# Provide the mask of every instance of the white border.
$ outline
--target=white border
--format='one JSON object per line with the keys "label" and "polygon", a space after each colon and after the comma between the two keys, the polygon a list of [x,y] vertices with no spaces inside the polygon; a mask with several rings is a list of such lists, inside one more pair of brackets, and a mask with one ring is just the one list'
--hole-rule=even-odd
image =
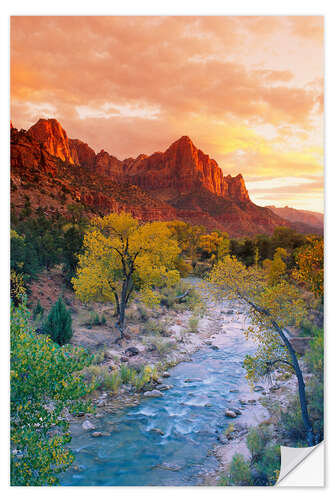
{"label": "white border", "polygon": [[[271,495],[281,495],[282,491],[278,488],[204,488],[193,487],[179,488],[174,487],[144,488],[72,488],[8,488],[8,433],[9,423],[7,410],[9,401],[8,386],[9,374],[8,349],[8,301],[9,251],[8,238],[9,214],[9,110],[9,15],[16,15],[325,15],[326,61],[326,91],[325,96],[326,118],[326,200],[326,278],[326,305],[330,297],[331,273],[332,267],[328,258],[332,254],[332,232],[329,227],[327,215],[332,207],[333,200],[332,165],[329,165],[330,142],[333,133],[330,105],[330,91],[332,87],[332,62],[333,2],[329,0],[281,0],[277,1],[239,0],[224,1],[172,0],[165,2],[142,0],[127,0],[117,1],[95,0],[91,2],[60,0],[56,2],[12,0],[6,4],[1,5],[0,45],[1,53],[1,142],[0,187],[1,191],[0,206],[2,232],[0,261],[2,282],[1,293],[1,362],[1,438],[0,485],[3,495],[7,494],[9,498],[23,497],[30,499],[61,496],[65,499],[74,497],[89,498],[94,494],[99,497],[125,498],[130,495],[140,499],[166,499],[170,496],[195,499],[204,495],[219,498],[224,495],[230,495],[234,498],[243,495],[251,499]],[[300,493],[303,499],[311,498],[315,495],[327,495],[332,488],[330,484],[324,489],[301,488]],[[328,326],[331,319],[329,307],[326,311],[326,345],[330,344],[330,332]],[[285,488],[282,496],[294,496],[294,490]],[[330,422],[331,400],[327,406],[326,422]],[[326,470],[332,470],[332,461],[329,457],[326,464]],[[326,363],[327,371],[332,367],[333,363]],[[326,441],[330,430],[326,425]],[[330,399],[328,390],[325,398]],[[330,356],[326,348],[326,357]],[[329,476],[326,481],[331,482]]]}

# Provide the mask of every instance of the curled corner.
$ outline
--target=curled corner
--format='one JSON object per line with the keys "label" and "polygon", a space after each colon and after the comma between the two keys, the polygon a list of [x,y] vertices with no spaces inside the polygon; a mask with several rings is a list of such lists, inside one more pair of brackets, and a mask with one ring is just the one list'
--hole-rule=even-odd
{"label": "curled corner", "polygon": [[[279,477],[276,483],[276,486],[324,486],[324,447],[323,442],[315,446],[303,448],[297,448],[281,446],[281,464]],[[312,455],[310,470],[311,472],[309,478],[308,469],[305,463],[310,455]],[[305,465],[303,470],[297,467],[301,464]],[[294,471],[297,469],[297,473],[291,474]],[[313,454],[316,449],[317,453]]]}

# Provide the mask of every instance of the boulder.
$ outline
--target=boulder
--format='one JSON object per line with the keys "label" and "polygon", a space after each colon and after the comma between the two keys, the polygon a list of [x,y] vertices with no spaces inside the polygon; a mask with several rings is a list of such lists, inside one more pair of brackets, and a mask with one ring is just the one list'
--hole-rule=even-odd
{"label": "boulder", "polygon": [[227,409],[225,412],[225,416],[229,418],[236,418],[237,416],[237,415],[234,411]]}
{"label": "boulder", "polygon": [[256,385],[253,390],[255,391],[253,392],[259,392],[264,390],[264,387],[259,385]]}
{"label": "boulder", "polygon": [[85,420],[82,424],[82,428],[87,431],[90,430],[95,430],[96,428],[89,420]]}
{"label": "boulder", "polygon": [[143,396],[144,395],[146,397],[159,397],[163,396],[163,393],[160,391],[155,389],[153,390],[144,392]]}
{"label": "boulder", "polygon": [[137,347],[133,346],[128,348],[125,351],[125,355],[129,356],[127,357],[137,356],[139,353],[139,349]]}
{"label": "boulder", "polygon": [[173,388],[173,385],[161,384],[157,386],[156,385],[156,389],[160,390],[161,391],[169,390]]}
{"label": "boulder", "polygon": [[94,437],[94,438],[103,436],[102,432],[96,431],[94,432],[92,432],[91,436]]}
{"label": "boulder", "polygon": [[241,415],[242,413],[240,410],[240,409],[231,407],[227,409],[233,412],[237,415]]}

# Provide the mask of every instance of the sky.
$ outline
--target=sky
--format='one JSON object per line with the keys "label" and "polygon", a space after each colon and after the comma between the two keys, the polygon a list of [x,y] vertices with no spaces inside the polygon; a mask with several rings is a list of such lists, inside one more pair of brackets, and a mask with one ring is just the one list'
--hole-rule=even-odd
{"label": "sky", "polygon": [[252,201],[260,205],[288,206],[323,212],[323,81],[324,75],[323,18],[319,16],[158,17],[32,17],[11,17],[11,119],[15,127],[27,129],[40,118],[56,118],[66,130],[69,137],[81,139],[98,152],[102,149],[121,159],[164,150],[182,135],[190,136],[195,145],[217,161],[225,175],[242,173]]}

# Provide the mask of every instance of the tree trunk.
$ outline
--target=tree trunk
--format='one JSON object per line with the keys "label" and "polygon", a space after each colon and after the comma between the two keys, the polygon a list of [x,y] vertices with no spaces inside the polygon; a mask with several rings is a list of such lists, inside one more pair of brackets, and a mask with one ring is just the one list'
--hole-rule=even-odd
{"label": "tree trunk", "polygon": [[310,420],[308,412],[307,403],[304,380],[298,361],[296,354],[293,348],[288,339],[280,327],[273,320],[273,325],[275,329],[276,329],[287,348],[291,358],[293,367],[298,381],[298,390],[303,422],[306,430],[306,434],[307,442],[310,447],[315,445],[315,439],[312,424]]}
{"label": "tree trunk", "polygon": [[[306,431],[306,438],[309,447],[314,446],[315,440],[312,424],[310,420],[308,412],[307,403],[304,380],[298,361],[295,351],[292,346],[282,329],[277,323],[277,322],[271,319],[271,323],[274,328],[279,335],[286,347],[288,351],[291,358],[293,367],[298,381],[298,389],[303,423]],[[265,315],[265,316],[270,317],[270,313],[266,310],[255,304],[249,300],[245,299],[248,304],[252,307],[258,312]]]}

